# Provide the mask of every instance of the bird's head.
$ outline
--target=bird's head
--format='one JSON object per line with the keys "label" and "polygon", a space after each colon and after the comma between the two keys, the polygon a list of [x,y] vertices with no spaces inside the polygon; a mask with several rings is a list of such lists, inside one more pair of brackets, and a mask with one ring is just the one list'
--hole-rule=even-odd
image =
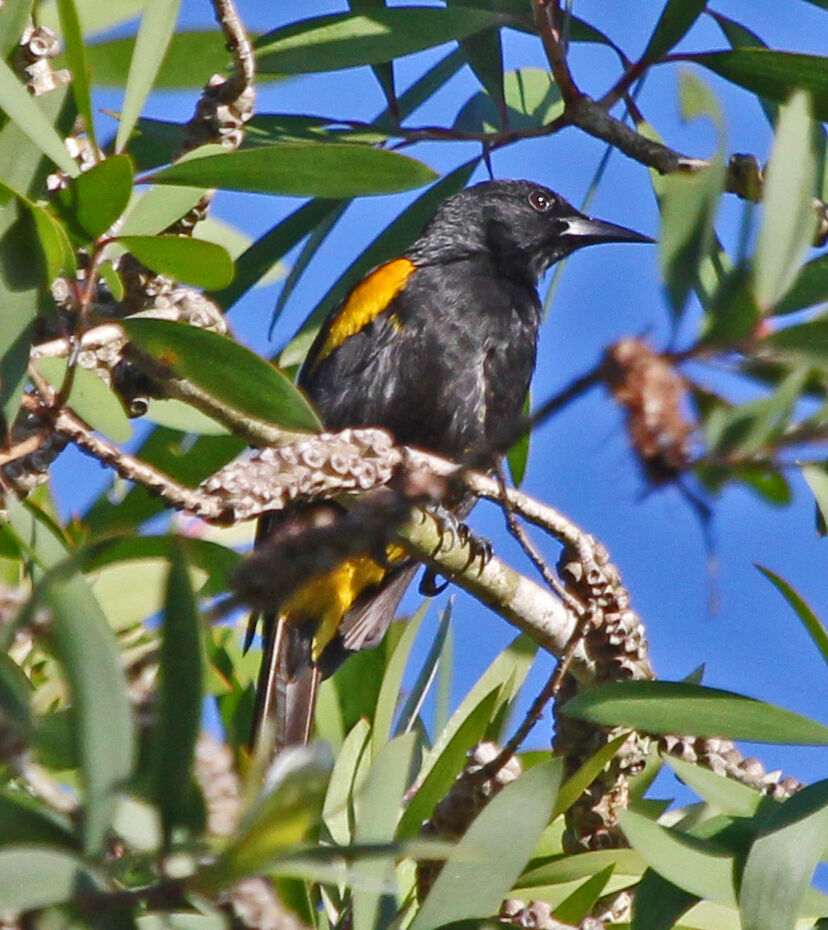
{"label": "bird's head", "polygon": [[654,242],[650,238],[618,225],[587,217],[558,194],[541,185],[526,180],[508,181],[497,180],[477,184],[447,199],[441,206],[408,253],[415,263],[450,261],[485,253],[503,266],[537,281],[551,265],[584,246],[606,242]]}

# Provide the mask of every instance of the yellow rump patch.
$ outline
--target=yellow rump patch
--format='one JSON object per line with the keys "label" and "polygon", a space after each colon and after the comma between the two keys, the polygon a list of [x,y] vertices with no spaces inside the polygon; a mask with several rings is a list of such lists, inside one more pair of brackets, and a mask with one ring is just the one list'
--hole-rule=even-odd
{"label": "yellow rump patch", "polygon": [[[306,582],[283,604],[280,614],[287,622],[310,619],[319,621],[312,644],[312,660],[317,661],[325,647],[333,638],[343,618],[365,589],[382,581],[388,570],[366,555],[347,559],[331,570]],[[387,547],[386,556],[390,562],[402,561],[407,555],[401,547],[392,544]]]}
{"label": "yellow rump patch", "polygon": [[313,362],[314,367],[346,341],[346,339],[360,331],[386,309],[394,298],[401,290],[416,267],[413,262],[405,258],[400,258],[384,264],[371,273],[352,290],[341,309],[332,322],[325,340]]}

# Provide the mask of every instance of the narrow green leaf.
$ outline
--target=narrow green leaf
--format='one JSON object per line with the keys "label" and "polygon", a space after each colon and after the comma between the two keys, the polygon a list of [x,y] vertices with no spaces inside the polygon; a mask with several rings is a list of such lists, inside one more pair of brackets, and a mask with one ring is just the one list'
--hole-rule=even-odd
{"label": "narrow green leaf", "polygon": [[[98,0],[76,0],[77,10],[84,36],[87,36],[108,31],[114,27],[137,17],[143,8],[145,0],[109,0],[105,4]],[[43,24],[55,31],[59,31],[59,19],[54,0],[45,0],[39,6],[38,15]]]}
{"label": "narrow green leaf", "polygon": [[821,467],[809,465],[801,467],[802,473],[811,490],[816,502],[817,512],[817,531],[819,536],[824,536],[826,532],[826,515],[828,515],[828,473]]}
{"label": "narrow green leaf", "polygon": [[[525,476],[529,456],[531,441],[531,430],[527,429],[513,444],[507,455],[507,463],[511,479],[516,487],[520,487]],[[521,414],[522,417],[528,419],[531,414],[531,391],[526,397]]]}
{"label": "narrow green leaf", "polygon": [[69,155],[60,136],[44,114],[35,98],[31,96],[5,61],[0,58],[0,108],[34,144],[60,168],[72,178],[80,173],[79,167]]}
{"label": "narrow green leaf", "polygon": [[190,211],[202,198],[205,192],[201,189],[189,187],[175,187],[170,185],[152,187],[132,203],[119,230],[120,235],[134,235],[143,236],[156,235],[161,233]]}
{"label": "narrow green leaf", "polygon": [[0,59],[5,59],[18,43],[30,16],[34,0],[11,0],[6,2],[0,12]]}
{"label": "narrow green leaf", "polygon": [[495,914],[532,854],[551,816],[561,777],[561,760],[552,760],[536,766],[524,773],[489,802],[457,845],[455,855],[448,859],[411,925],[411,930],[431,930],[457,920]]}
{"label": "narrow green leaf", "polygon": [[403,632],[388,660],[379,693],[374,714],[372,738],[372,757],[376,757],[388,741],[401,690],[403,677],[416,637],[429,606],[426,600],[413,618],[406,623]]}
{"label": "narrow green leaf", "polygon": [[642,61],[650,63],[655,61],[671,50],[688,32],[705,8],[707,0],[667,0],[642,57]]}
{"label": "narrow green leaf", "polygon": [[[828,664],[828,631],[814,612],[796,590],[777,574],[761,565],[754,563],[756,568],[774,585],[792,608],[813,640],[825,660]],[[824,479],[825,473],[820,471],[820,478]],[[808,468],[812,474],[819,470]],[[803,468],[803,474],[807,470]],[[808,480],[808,474],[804,475]]]}
{"label": "narrow green leaf", "polygon": [[82,890],[89,892],[102,890],[105,886],[103,879],[88,867],[78,855],[66,851],[39,846],[20,845],[0,850],[0,909],[6,912],[13,913],[33,911],[70,901]]}
{"label": "narrow green leaf", "polygon": [[828,319],[816,318],[804,323],[786,327],[764,338],[760,344],[760,349],[769,350],[770,358],[780,358],[823,369],[828,368]]}
{"label": "narrow green leaf", "polygon": [[802,900],[812,875],[825,850],[828,833],[828,779],[807,786],[787,800],[769,815],[748,854],[741,877],[739,904],[743,930],[779,930],[794,926],[800,911]]}
{"label": "narrow green leaf", "polygon": [[4,846],[20,844],[34,844],[73,848],[77,844],[70,819],[64,815],[57,814],[33,798],[25,791],[8,787],[0,788],[0,842]]}
{"label": "narrow green leaf", "polygon": [[591,689],[566,703],[561,710],[567,715],[605,726],[625,726],[651,733],[681,733],[703,736],[797,745],[828,745],[828,728],[784,709],[727,691],[682,683],[658,681],[637,681],[602,685]]}
{"label": "narrow green leaf", "polygon": [[345,271],[326,294],[281,356],[280,363],[287,368],[301,362],[319,326],[330,311],[370,269],[404,253],[433,214],[438,204],[465,185],[478,164],[476,158],[458,167],[439,180],[403,211],[360,255]]}
{"label": "narrow green leaf", "polygon": [[46,208],[32,204],[29,208],[36,228],[39,242],[45,261],[47,280],[42,282],[43,285],[54,280],[63,273],[74,277],[77,270],[77,263],[76,256],[67,231],[61,223],[52,216]]}
{"label": "narrow green leaf", "polygon": [[259,280],[300,240],[326,221],[338,207],[338,201],[322,200],[313,200],[304,204],[269,230],[247,249],[236,261],[236,273],[233,281],[227,288],[212,292],[211,297],[221,306],[228,309]]}
{"label": "narrow green leaf", "polygon": [[193,382],[242,413],[292,429],[314,431],[319,428],[319,421],[305,398],[280,370],[228,337],[182,323],[144,318],[131,318],[123,323],[130,337],[139,348],[173,369],[176,374]]}
{"label": "narrow green leaf", "polygon": [[86,46],[84,42],[77,10],[74,0],[57,0],[57,4],[66,59],[72,77],[71,86],[76,106],[93,149],[97,151],[97,146],[91,101]]}
{"label": "narrow green leaf", "polygon": [[159,695],[157,719],[153,733],[154,747],[153,795],[160,812],[166,847],[170,845],[173,828],[188,821],[187,811],[192,805],[194,790],[192,771],[196,740],[201,722],[202,682],[204,672],[203,647],[198,611],[183,552],[174,545],[167,583],[159,663]]}
{"label": "narrow green leaf", "polygon": [[563,783],[559,792],[553,818],[565,813],[586,790],[611,761],[628,738],[629,733],[623,733],[603,746],[581,765],[575,773]]}
{"label": "narrow green leaf", "polygon": [[132,191],[133,173],[129,156],[121,155],[105,159],[89,170],[81,174],[57,195],[53,202],[61,215],[70,225],[70,230],[84,242],[94,240],[105,233],[122,214],[128,205]]}
{"label": "narrow green leaf", "polygon": [[522,890],[552,884],[565,884],[592,876],[611,865],[614,877],[625,876],[635,879],[645,872],[646,864],[641,855],[632,849],[622,848],[583,853],[576,855],[561,855],[542,865],[525,872],[515,884],[515,888]]}
{"label": "narrow green leaf", "polygon": [[828,255],[822,255],[803,265],[792,286],[777,304],[772,311],[774,315],[782,315],[798,311],[828,301]]}
{"label": "narrow green leaf", "polygon": [[[172,35],[152,83],[153,89],[184,89],[201,87],[213,73],[226,73],[230,58],[222,34],[218,29],[199,31],[179,30]],[[97,42],[88,46],[87,53],[92,72],[92,78],[95,86],[122,87],[127,83],[130,64],[133,58],[136,41],[134,35]]]}
{"label": "narrow green leaf", "polygon": [[262,795],[245,816],[236,835],[225,849],[216,865],[202,874],[198,884],[211,888],[220,888],[247,875],[266,873],[277,858],[293,850],[319,820],[332,764],[329,748],[321,744],[299,747],[282,754],[266,776]]}
{"label": "narrow green leaf", "polygon": [[[132,435],[132,427],[120,400],[106,383],[91,371],[76,369],[67,405],[89,425],[118,443],[128,442]],[[36,361],[37,370],[58,391],[64,382],[67,370],[67,361],[63,359],[44,359]]]}
{"label": "narrow green leaf", "polygon": [[612,864],[588,879],[553,910],[555,918],[565,924],[576,925],[580,924],[583,919],[587,917],[605,888],[612,875],[614,868]]}
{"label": "narrow green leaf", "polygon": [[620,814],[620,822],[625,835],[635,851],[641,855],[652,869],[677,886],[695,895],[729,906],[736,905],[734,853],[712,842],[669,829],[627,809]]}
{"label": "narrow green leaf", "polygon": [[[505,73],[503,81],[503,91],[509,128],[515,130],[538,128],[548,124],[563,113],[563,103],[559,88],[546,69],[526,67]],[[471,97],[458,113],[454,124],[456,128],[472,132],[497,132],[500,127],[500,115],[494,99],[489,93],[480,92]]]}
{"label": "narrow green leaf", "polygon": [[[500,29],[495,25],[460,40],[461,47],[468,63],[477,78],[494,104],[499,116],[504,115],[508,127],[508,116],[506,112],[506,102],[504,84],[504,68],[503,53]],[[502,118],[497,121],[504,128]],[[461,5],[456,3],[455,8]]]}
{"label": "narrow green leaf", "polygon": [[28,741],[34,730],[31,708],[32,685],[26,675],[13,659],[4,652],[0,652],[0,711],[5,726],[16,736]]}
{"label": "narrow green leaf", "polygon": [[[708,14],[715,20],[733,49],[750,48],[767,48],[766,44],[757,34],[740,23],[711,10],[707,10]],[[778,104],[763,98],[758,98],[767,119],[771,125],[775,125],[778,115]]]}
{"label": "narrow green leaf", "polygon": [[[393,739],[376,754],[364,786],[356,802],[355,823],[355,844],[387,844],[393,841],[400,813],[403,807],[403,796],[407,786],[416,742],[416,734],[410,733]],[[374,890],[355,890],[353,894],[354,930],[372,930],[376,926],[388,926],[387,910],[392,917],[397,908],[393,896],[384,895]],[[392,885],[394,881],[394,863],[385,858],[359,860],[354,866],[356,883],[379,887]]]}
{"label": "narrow green leaf", "polygon": [[352,831],[352,801],[363,785],[359,778],[360,772],[365,770],[362,764],[363,759],[370,756],[370,724],[363,718],[358,721],[345,738],[341,749],[336,758],[326,794],[322,815],[326,825],[335,843],[341,846],[349,845],[354,839]]}
{"label": "narrow green leaf", "polygon": [[804,93],[797,92],[781,110],[764,184],[762,224],[760,228],[755,256],[754,275],[755,294],[761,310],[767,313],[792,286],[805,255],[812,242],[816,224],[813,202],[815,183],[815,164],[808,99]]}
{"label": "narrow green leaf", "polygon": [[763,798],[759,792],[733,779],[717,774],[701,765],[690,764],[668,754],[664,754],[664,761],[686,785],[715,810],[728,816],[749,818],[755,815]]}
{"label": "narrow green leaf", "polygon": [[217,289],[227,286],[233,278],[233,261],[223,247],[202,240],[174,235],[153,236],[118,236],[117,241],[154,272],[167,275],[179,281],[208,289]]}
{"label": "narrow green leaf", "polygon": [[100,608],[83,576],[77,572],[69,573],[59,565],[67,557],[62,542],[26,507],[9,508],[10,522],[18,536],[32,545],[42,564],[52,569],[38,586],[37,599],[51,608],[53,615],[51,647],[61,665],[68,684],[74,715],[74,736],[80,754],[84,792],[83,826],[84,848],[87,853],[96,853],[102,848],[115,808],[115,794],[132,771],[134,748],[133,720],[117,643]]}
{"label": "narrow green leaf", "polygon": [[438,177],[429,167],[410,157],[386,150],[354,145],[331,143],[287,143],[191,158],[178,162],[152,176],[153,182],[303,197],[342,198],[397,192],[423,186]]}
{"label": "narrow green leaf", "polygon": [[818,56],[759,48],[744,48],[735,50],[678,55],[677,59],[695,62],[713,71],[725,79],[763,97],[779,102],[785,102],[796,89],[807,91],[811,95],[815,117],[821,121],[828,120],[828,58]]}
{"label": "narrow green leaf", "polygon": [[679,925],[679,918],[700,901],[699,897],[686,891],[670,882],[652,869],[648,869],[635,889],[635,906],[630,930],[670,930]]}
{"label": "narrow green leaf", "polygon": [[438,629],[426,656],[422,663],[418,676],[408,695],[400,713],[395,735],[399,735],[409,731],[414,728],[424,701],[436,676],[450,628],[453,600],[449,599],[441,615]]}
{"label": "narrow green leaf", "polygon": [[468,751],[481,740],[494,714],[497,703],[499,688],[495,688],[485,695],[457,728],[450,739],[444,743],[439,754],[426,773],[418,775],[419,787],[404,811],[398,831],[398,839],[404,839],[414,836],[432,813],[437,804],[449,791],[454,781],[465,765]]}
{"label": "narrow green leaf", "polygon": [[174,31],[181,0],[155,0],[145,6],[130,63],[130,67],[125,90],[124,101],[116,136],[115,149],[118,153],[125,148],[143,106],[153,86]]}
{"label": "narrow green leaf", "polygon": [[326,15],[295,22],[260,37],[256,42],[258,70],[264,73],[284,74],[327,71],[385,62],[468,35],[500,22],[496,15],[482,11],[413,7],[397,7],[373,11],[369,14],[347,13]]}

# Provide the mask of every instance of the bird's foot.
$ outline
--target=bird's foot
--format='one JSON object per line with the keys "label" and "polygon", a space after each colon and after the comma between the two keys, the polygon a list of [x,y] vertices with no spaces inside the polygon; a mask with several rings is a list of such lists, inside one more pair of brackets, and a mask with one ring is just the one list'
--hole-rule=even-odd
{"label": "bird's foot", "polygon": [[456,542],[469,548],[469,557],[463,569],[469,568],[475,561],[480,560],[480,571],[492,557],[492,546],[489,540],[474,533],[466,523],[461,520],[450,510],[440,504],[428,506],[426,511],[436,522],[440,539],[434,551],[435,554],[446,546],[446,536],[449,540],[448,547],[453,546]]}

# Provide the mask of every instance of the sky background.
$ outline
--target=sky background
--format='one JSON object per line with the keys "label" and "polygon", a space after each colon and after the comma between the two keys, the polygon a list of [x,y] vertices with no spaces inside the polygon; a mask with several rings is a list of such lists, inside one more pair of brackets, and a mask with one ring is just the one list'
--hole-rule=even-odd
{"label": "sky background", "polygon": [[[815,537],[812,497],[799,475],[790,474],[795,503],[778,511],[741,488],[728,488],[714,504],[718,609],[710,612],[712,581],[699,522],[675,488],[649,493],[629,449],[622,416],[603,389],[595,389],[535,431],[524,491],[555,506],[606,544],[648,632],[652,661],[659,678],[679,679],[703,663],[706,683],[764,699],[828,723],[825,665],[790,608],[752,565],[757,562],[784,576],[823,617],[828,617],[828,591],[825,584],[828,541]],[[660,349],[671,341],[670,319],[659,280],[656,247],[609,244],[579,252],[567,264],[542,331],[533,394],[538,404],[594,365],[606,347],[625,335],[646,336]],[[333,230],[295,291],[269,342],[267,332],[279,285],[254,289],[230,311],[230,324],[241,341],[268,356],[287,341],[346,266],[419,192],[356,201]],[[604,144],[572,129],[495,152],[491,161],[497,178],[533,178],[580,205],[604,150]],[[369,68],[299,77],[259,88],[258,111],[324,114],[370,121],[385,104]],[[710,7],[749,26],[774,48],[825,54],[826,13],[803,0],[711,0]],[[656,236],[660,222],[646,169],[616,152],[611,159],[589,214]],[[515,631],[461,592],[456,594],[454,625],[457,662],[453,693],[455,705]],[[638,101],[644,114],[671,146],[693,156],[709,156],[716,140],[707,124],[683,125],[678,118],[676,65],[653,68]],[[632,59],[642,52],[661,10],[661,2],[614,3],[604,0],[574,0],[574,13],[609,34]],[[753,96],[693,67],[715,90],[726,115],[728,152],[749,152],[766,159],[772,132]],[[213,212],[256,238],[300,203],[290,198],[221,193]],[[343,11],[346,3],[315,0],[286,4],[239,0],[241,14],[251,31],[265,32],[297,17]],[[618,76],[617,58],[603,47],[574,44],[569,58],[577,82],[587,93],[602,94]],[[408,121],[408,125],[448,124],[480,86],[466,67]],[[770,769],[780,768],[807,782],[828,775],[826,749],[746,746]],[[60,502],[66,510],[80,510],[97,493],[99,474],[75,453],[68,453],[55,471]],[[479,505],[469,521],[476,531],[492,539],[497,554],[534,574],[503,529],[503,518],[493,506]],[[475,144],[422,144],[406,150],[442,174],[477,154]],[[505,29],[506,68],[545,65],[538,40]],[[183,120],[192,113],[195,92],[154,94],[144,115]],[[714,21],[703,17],[678,48],[689,51],[727,47]],[[446,46],[399,61],[396,72],[399,91],[405,88],[448,50]],[[716,228],[732,255],[744,205],[732,197],[726,199]],[[192,28],[212,23],[209,4],[184,0],[181,22]],[[554,665],[546,655],[538,660],[527,685],[526,700],[539,690]],[[698,309],[692,306],[677,345],[687,344],[697,328]],[[95,96],[98,106],[119,109],[120,93],[104,90]],[[433,608],[420,636],[423,643],[432,637],[440,610]],[[550,731],[547,721],[537,727],[530,745],[547,745]],[[534,533],[551,562],[557,558],[558,546]],[[729,381],[734,400],[753,396],[745,385]],[[114,122],[102,116],[103,136],[114,130]],[[418,600],[411,593],[404,604],[412,609]],[[721,376],[703,375],[721,386]],[[481,168],[473,180],[487,179]]]}

